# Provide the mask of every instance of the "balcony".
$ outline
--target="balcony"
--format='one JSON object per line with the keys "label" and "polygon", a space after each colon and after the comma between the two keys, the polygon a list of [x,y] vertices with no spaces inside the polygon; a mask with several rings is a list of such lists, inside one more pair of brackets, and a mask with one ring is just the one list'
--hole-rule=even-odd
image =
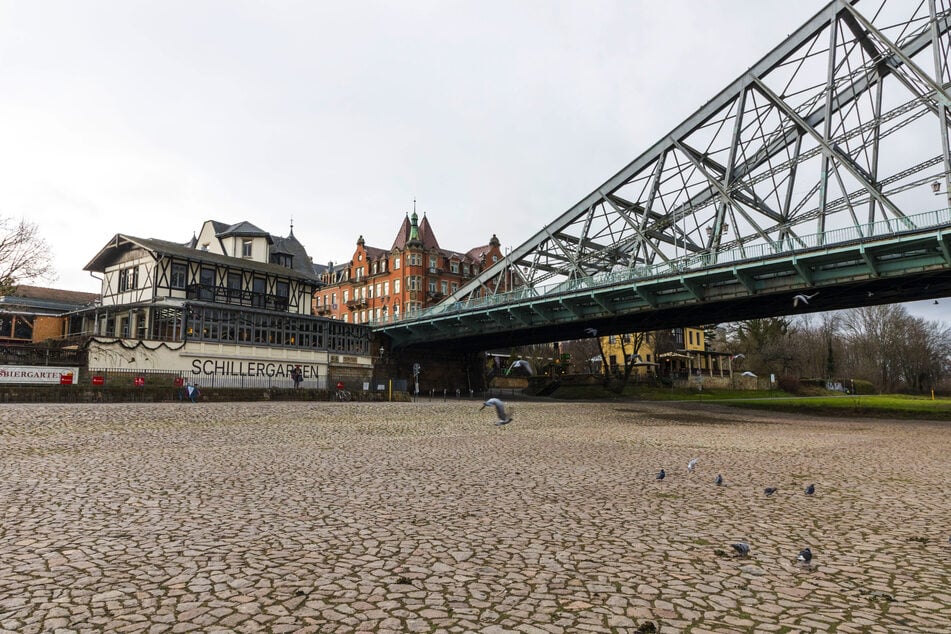
{"label": "balcony", "polygon": [[366,308],[368,305],[366,298],[361,298],[357,299],[353,299],[349,300],[345,303],[348,309],[353,310],[364,308]]}
{"label": "balcony", "polygon": [[194,284],[186,286],[186,299],[223,304],[277,311],[286,312],[288,308],[288,298],[269,294],[233,288],[201,284]]}

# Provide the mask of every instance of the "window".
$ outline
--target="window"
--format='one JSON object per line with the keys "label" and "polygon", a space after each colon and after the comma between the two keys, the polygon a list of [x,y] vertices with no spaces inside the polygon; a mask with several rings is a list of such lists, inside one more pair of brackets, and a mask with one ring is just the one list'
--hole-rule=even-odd
{"label": "window", "polygon": [[451,288],[451,292],[454,293],[458,290],[458,283],[454,282],[452,282],[450,288]]}
{"label": "window", "polygon": [[207,301],[213,301],[215,293],[215,270],[210,268],[201,268],[199,275],[199,281],[200,285],[198,297],[200,300]]}
{"label": "window", "polygon": [[394,293],[396,294],[400,294],[401,280],[397,279],[395,280],[394,281]]}
{"label": "window", "polygon": [[241,294],[241,289],[242,285],[241,274],[236,272],[229,272],[227,278],[228,296],[234,298],[239,298]]}
{"label": "window", "polygon": [[275,288],[276,297],[275,302],[275,308],[279,310],[286,310],[288,305],[289,295],[289,283],[286,281],[277,281]]}
{"label": "window", "polygon": [[452,273],[457,274],[459,273],[459,263],[453,260],[450,264],[450,269]]}
{"label": "window", "polygon": [[349,301],[349,290],[344,290],[346,291],[343,291],[342,299],[345,304]]}
{"label": "window", "polygon": [[432,268],[436,268],[438,265],[438,260],[435,256],[430,256],[429,261],[429,267]]}
{"label": "window", "polygon": [[443,295],[447,294],[448,286],[448,285],[447,281],[441,281],[440,284],[440,290]]}
{"label": "window", "polygon": [[138,267],[123,268],[119,272],[118,287],[119,293],[137,288],[138,276]]}
{"label": "window", "polygon": [[185,264],[177,263],[173,263],[171,269],[170,287],[176,289],[183,289],[186,287],[187,279],[187,269]]}
{"label": "window", "polygon": [[242,240],[242,247],[241,254],[242,252],[242,257],[249,258],[252,256],[252,249],[253,243],[252,239],[246,238]]}
{"label": "window", "polygon": [[375,262],[373,262],[371,266],[371,274],[376,274],[377,272],[377,263]]}
{"label": "window", "polygon": [[401,260],[400,256],[396,256],[394,257],[394,261],[393,268],[396,269],[400,269],[401,267]]}
{"label": "window", "polygon": [[254,277],[252,285],[252,294],[253,292],[252,304],[254,307],[263,308],[265,307],[266,299],[265,297],[266,293],[266,282],[265,278],[259,277]]}
{"label": "window", "polygon": [[429,290],[429,292],[435,294],[437,291],[437,284],[436,280],[430,280],[428,284]]}
{"label": "window", "polygon": [[385,281],[383,284],[383,295],[388,297],[389,293],[389,281]]}

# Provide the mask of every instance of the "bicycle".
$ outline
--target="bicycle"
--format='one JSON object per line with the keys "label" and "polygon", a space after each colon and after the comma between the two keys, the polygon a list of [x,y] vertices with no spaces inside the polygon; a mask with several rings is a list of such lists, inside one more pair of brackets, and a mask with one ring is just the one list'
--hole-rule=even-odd
{"label": "bicycle", "polygon": [[352,396],[350,392],[344,389],[338,389],[336,392],[336,400],[341,401],[352,401]]}

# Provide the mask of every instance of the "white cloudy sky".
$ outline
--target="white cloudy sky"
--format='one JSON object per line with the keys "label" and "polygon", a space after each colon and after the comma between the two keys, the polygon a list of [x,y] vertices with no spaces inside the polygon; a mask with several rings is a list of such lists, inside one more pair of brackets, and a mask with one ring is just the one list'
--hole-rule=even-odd
{"label": "white cloudy sky", "polygon": [[[485,242],[495,232],[506,247],[519,245],[658,140],[825,5],[821,0],[521,0],[301,1],[18,1],[0,0],[0,215],[34,220],[54,252],[58,277],[50,286],[97,292],[99,284],[82,269],[115,232],[185,242],[205,219],[252,222],[273,234],[286,235],[292,217],[296,234],[317,262],[349,258],[360,233],[373,246],[388,248],[413,199],[429,218],[443,247],[461,251]],[[930,302],[919,304],[917,314],[939,319]]]}

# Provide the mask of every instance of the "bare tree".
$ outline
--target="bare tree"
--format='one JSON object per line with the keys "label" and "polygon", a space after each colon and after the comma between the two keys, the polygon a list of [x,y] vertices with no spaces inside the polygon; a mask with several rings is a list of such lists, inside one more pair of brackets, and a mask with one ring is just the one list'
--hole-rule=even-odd
{"label": "bare tree", "polygon": [[785,374],[799,367],[798,353],[801,351],[794,345],[796,329],[787,317],[772,317],[770,318],[756,319],[735,323],[731,334],[735,349],[744,354],[750,368],[759,373]]}
{"label": "bare tree", "polygon": [[871,381],[880,391],[895,391],[900,382],[899,360],[901,353],[900,341],[903,336],[903,328],[907,325],[908,315],[904,307],[892,304],[881,305],[849,309],[844,316],[844,332],[849,344],[848,355],[854,375]]}
{"label": "bare tree", "polygon": [[7,295],[20,283],[43,279],[51,280],[55,278],[51,257],[51,251],[47,243],[39,235],[37,225],[23,219],[16,221],[10,218],[0,217],[0,295]]}

